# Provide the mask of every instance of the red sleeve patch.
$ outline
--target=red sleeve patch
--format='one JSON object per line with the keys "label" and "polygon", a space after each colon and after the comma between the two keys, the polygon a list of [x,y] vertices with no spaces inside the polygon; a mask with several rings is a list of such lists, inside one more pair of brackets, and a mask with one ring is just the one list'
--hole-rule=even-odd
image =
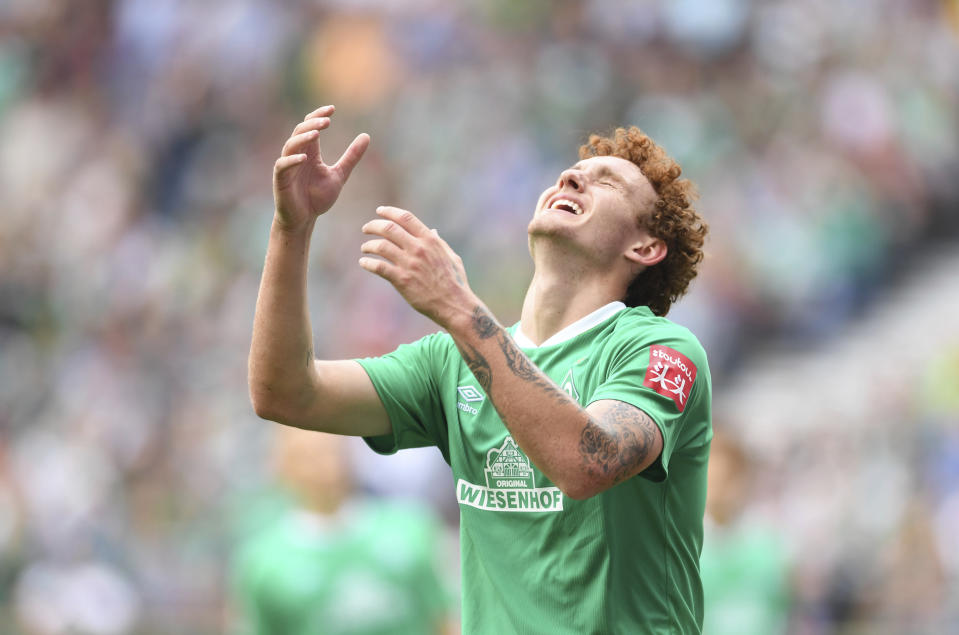
{"label": "red sleeve patch", "polygon": [[652,389],[662,395],[672,399],[681,413],[684,409],[697,374],[697,369],[690,359],[679,352],[668,347],[653,344],[650,349],[650,359],[643,385]]}

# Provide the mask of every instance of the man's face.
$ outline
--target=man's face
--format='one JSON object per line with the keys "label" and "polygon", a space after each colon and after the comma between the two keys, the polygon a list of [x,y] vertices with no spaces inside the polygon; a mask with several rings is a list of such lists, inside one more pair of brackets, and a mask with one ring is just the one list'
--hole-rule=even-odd
{"label": "man's face", "polygon": [[282,426],[276,431],[279,435],[275,458],[280,476],[287,486],[307,498],[320,497],[342,499],[352,491],[352,475],[348,457],[348,447],[343,437]]}
{"label": "man's face", "polygon": [[535,251],[537,240],[548,237],[562,241],[589,255],[593,259],[604,264],[617,260],[630,245],[649,234],[639,226],[638,219],[650,209],[657,196],[648,180],[634,163],[615,156],[599,156],[582,160],[563,172],[555,185],[544,191],[539,200],[533,218],[528,227],[531,251]]}

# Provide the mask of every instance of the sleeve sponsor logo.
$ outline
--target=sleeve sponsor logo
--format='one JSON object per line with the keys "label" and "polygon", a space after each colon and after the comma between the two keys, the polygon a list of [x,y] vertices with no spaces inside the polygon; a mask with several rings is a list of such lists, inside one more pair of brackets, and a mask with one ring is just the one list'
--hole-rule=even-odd
{"label": "sleeve sponsor logo", "polygon": [[643,385],[652,389],[658,393],[673,400],[679,412],[683,412],[696,378],[697,369],[690,359],[681,353],[671,348],[653,344],[650,348],[650,359]]}

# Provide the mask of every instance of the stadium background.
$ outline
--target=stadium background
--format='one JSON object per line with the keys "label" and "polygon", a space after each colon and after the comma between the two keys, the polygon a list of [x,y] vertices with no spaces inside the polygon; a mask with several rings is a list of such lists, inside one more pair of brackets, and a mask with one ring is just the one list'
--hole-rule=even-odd
{"label": "stadium background", "polygon": [[[716,394],[716,429],[750,471],[735,487],[731,530],[710,521],[711,536],[745,539],[744,567],[782,585],[780,596],[749,605],[756,592],[716,594],[707,621],[716,633],[763,613],[768,629],[799,633],[954,632],[959,628],[959,384],[959,2],[943,1],[710,0],[446,1],[302,0],[8,0],[0,3],[0,619],[4,633],[215,633],[235,624],[229,566],[250,502],[269,485],[272,426],[254,417],[246,393],[246,359],[257,284],[271,219],[271,165],[294,123],[317,104],[337,103],[338,112],[323,144],[336,155],[359,130],[372,134],[372,147],[314,239],[310,290],[318,356],[376,355],[433,329],[385,284],[358,269],[359,226],[379,203],[415,210],[463,255],[472,286],[505,323],[515,321],[530,270],[523,231],[537,196],[571,161],[586,132],[637,123],[675,154],[702,192],[700,208],[713,227],[704,271],[670,317],[697,332],[710,355]],[[442,466],[428,450],[389,463],[359,455],[356,468],[364,488],[375,494],[421,497],[445,520],[455,548],[455,510]],[[720,564],[710,579],[728,591],[754,583]]]}

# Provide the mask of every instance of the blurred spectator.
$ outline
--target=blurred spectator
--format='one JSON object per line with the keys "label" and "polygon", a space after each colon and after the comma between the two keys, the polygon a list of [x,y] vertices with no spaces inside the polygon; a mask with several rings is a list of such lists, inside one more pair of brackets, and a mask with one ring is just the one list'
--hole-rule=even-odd
{"label": "blurred spectator", "polygon": [[782,537],[774,527],[749,515],[748,505],[757,474],[746,453],[720,426],[716,426],[711,446],[707,498],[706,534],[701,562],[705,604],[704,632],[713,635],[771,635],[786,633],[790,615],[790,583],[791,569],[788,552]]}
{"label": "blurred spectator", "polygon": [[444,585],[439,572],[443,529],[430,510],[407,503],[357,497],[345,438],[291,428],[278,429],[277,474],[292,498],[288,508],[246,539],[234,561],[234,580],[242,632],[276,635],[302,633],[355,634],[359,635],[449,633],[451,597]]}

